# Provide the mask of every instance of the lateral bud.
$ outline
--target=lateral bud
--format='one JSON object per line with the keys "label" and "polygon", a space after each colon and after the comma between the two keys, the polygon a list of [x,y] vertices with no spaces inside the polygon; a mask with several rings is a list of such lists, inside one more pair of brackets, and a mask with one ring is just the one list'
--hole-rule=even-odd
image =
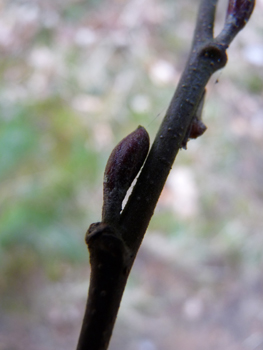
{"label": "lateral bud", "polygon": [[187,144],[190,138],[191,139],[195,139],[201,136],[205,132],[207,128],[205,124],[203,123],[202,118],[202,112],[205,98],[206,90],[204,90],[201,100],[199,104],[196,112],[187,131],[183,141],[182,142],[181,146],[183,149],[187,149]]}
{"label": "lateral bud", "polygon": [[135,178],[143,164],[147,155],[149,147],[149,136],[146,130],[140,125],[136,130],[127,136],[122,140],[119,143],[113,150],[109,158],[104,172],[103,191],[103,201],[102,218],[103,222],[115,222],[119,217],[122,207],[122,202],[131,184]]}

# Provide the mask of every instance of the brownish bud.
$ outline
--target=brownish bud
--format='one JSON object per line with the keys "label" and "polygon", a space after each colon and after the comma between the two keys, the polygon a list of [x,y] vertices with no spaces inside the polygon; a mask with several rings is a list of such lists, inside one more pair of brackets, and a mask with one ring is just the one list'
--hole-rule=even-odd
{"label": "brownish bud", "polygon": [[120,213],[123,200],[131,184],[135,178],[143,164],[147,155],[149,147],[149,136],[147,132],[143,127],[139,126],[136,130],[120,141],[118,145],[113,150],[109,158],[105,169],[103,186],[103,192],[104,200],[102,216],[103,221],[108,222],[116,220]]}
{"label": "brownish bud", "polygon": [[195,139],[201,136],[205,132],[207,128],[205,124],[200,120],[195,117],[192,122],[191,127],[190,133],[189,134],[189,138],[194,139]]}
{"label": "brownish bud", "polygon": [[229,0],[226,22],[231,21],[234,19],[235,24],[238,28],[240,30],[245,26],[251,15],[253,11],[255,4],[256,0]]}
{"label": "brownish bud", "polygon": [[191,122],[184,138],[181,145],[182,148],[187,149],[187,144],[190,138],[191,139],[195,139],[202,135],[206,130],[207,128],[205,124],[203,123],[202,118],[202,113],[205,97],[206,91],[205,89],[202,95],[201,100],[199,104],[196,112]]}

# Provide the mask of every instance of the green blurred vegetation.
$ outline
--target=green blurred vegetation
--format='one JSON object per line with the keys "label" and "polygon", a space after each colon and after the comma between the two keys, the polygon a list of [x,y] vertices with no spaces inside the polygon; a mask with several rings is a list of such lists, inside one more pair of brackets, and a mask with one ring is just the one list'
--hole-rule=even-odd
{"label": "green blurred vegetation", "polygon": [[0,134],[1,150],[0,166],[1,170],[1,231],[0,240],[2,249],[9,249],[13,246],[21,245],[36,250],[41,254],[62,254],[73,260],[79,257],[81,242],[78,235],[79,231],[83,226],[79,221],[84,215],[84,211],[79,202],[79,191],[82,186],[92,196],[92,189],[101,169],[96,152],[92,147],[85,147],[90,136],[78,123],[74,114],[58,96],[29,105],[19,105],[12,108],[8,113],[8,118],[2,122]]}

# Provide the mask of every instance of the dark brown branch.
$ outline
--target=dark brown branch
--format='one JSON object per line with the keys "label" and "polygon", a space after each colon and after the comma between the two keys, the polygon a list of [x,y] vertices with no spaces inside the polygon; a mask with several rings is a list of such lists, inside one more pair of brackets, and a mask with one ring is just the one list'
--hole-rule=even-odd
{"label": "dark brown branch", "polygon": [[215,21],[216,5],[218,0],[211,0],[209,1],[202,1],[199,10],[197,18],[196,28],[195,30],[193,42],[193,46],[197,46],[200,41],[212,40],[213,36],[214,22]]}
{"label": "dark brown branch", "polygon": [[129,255],[123,242],[117,235],[113,228],[107,224],[99,223],[91,225],[86,235],[86,241],[89,247],[90,256],[91,272],[90,285],[87,304],[78,345],[77,349],[98,350],[102,350],[107,349],[123,292],[129,272],[129,266],[131,265],[128,260]]}
{"label": "dark brown branch", "polygon": [[[132,249],[138,249],[145,231],[147,227],[167,177],[182,143],[203,95],[206,84],[213,73],[224,66],[227,62],[226,47],[215,43],[213,39],[204,43],[199,41],[199,36],[196,36],[198,43],[194,42],[193,49],[190,55],[188,63],[182,76],[156,137],[146,162],[139,178],[121,216],[120,222],[123,233],[123,238]],[[206,9],[203,2],[202,8]]]}
{"label": "dark brown branch", "polygon": [[[224,67],[227,61],[226,49],[235,36],[244,26],[252,12],[254,5],[254,0],[229,0],[229,6],[226,21],[222,32],[214,40],[213,31],[217,0],[202,0],[199,11],[192,47],[186,67],[152,146],[150,152],[124,210],[120,213],[123,197],[142,164],[148,149],[148,136],[146,131],[141,127],[121,141],[112,152],[106,167],[104,185],[104,201],[102,222],[91,225],[86,236],[86,241],[90,253],[91,273],[91,278],[87,305],[77,350],[106,350],[108,346],[114,324],[128,275],[153,213],[159,197],[179,149],[186,146],[187,140],[191,133],[193,123],[200,121],[196,116],[201,108],[203,103],[205,87],[209,79],[214,72]],[[199,134],[203,133],[205,126],[200,124],[202,129]]]}

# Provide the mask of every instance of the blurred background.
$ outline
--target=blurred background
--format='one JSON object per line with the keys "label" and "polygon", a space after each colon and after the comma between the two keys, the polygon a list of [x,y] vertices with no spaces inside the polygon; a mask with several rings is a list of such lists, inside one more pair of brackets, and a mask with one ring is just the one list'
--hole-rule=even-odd
{"label": "blurred background", "polygon": [[[193,0],[51,0],[7,0],[0,2],[0,230],[0,350],[72,350],[76,347],[84,310],[89,280],[89,260],[83,237],[89,225],[101,219],[103,173],[108,156],[115,145],[140,124],[146,128],[153,140],[173,94],[189,52],[199,1]],[[246,28],[240,32],[228,51],[229,59],[227,66],[212,77],[208,87],[203,118],[209,130],[200,138],[189,142],[187,151],[180,151],[163,192],[131,273],[121,306],[111,343],[110,349],[145,350],[236,350],[263,349],[263,188],[262,184],[263,162],[263,0],[257,0],[255,11]],[[221,29],[228,1],[220,0],[217,14],[216,33]]]}

